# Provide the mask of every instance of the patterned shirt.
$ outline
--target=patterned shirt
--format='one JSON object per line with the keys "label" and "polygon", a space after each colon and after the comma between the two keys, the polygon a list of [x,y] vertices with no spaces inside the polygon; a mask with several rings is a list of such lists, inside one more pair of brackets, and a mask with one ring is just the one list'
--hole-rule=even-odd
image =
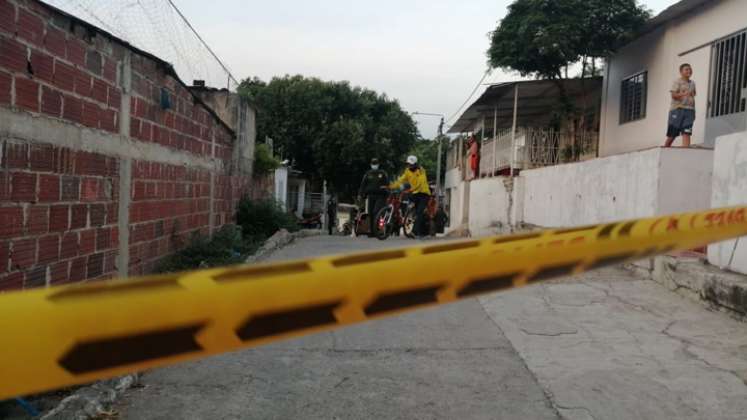
{"label": "patterned shirt", "polygon": [[689,93],[689,95],[680,99],[676,99],[672,98],[671,110],[680,109],[695,109],[695,102],[694,97],[696,94],[696,86],[694,81],[678,78],[673,84],[671,90],[672,93]]}

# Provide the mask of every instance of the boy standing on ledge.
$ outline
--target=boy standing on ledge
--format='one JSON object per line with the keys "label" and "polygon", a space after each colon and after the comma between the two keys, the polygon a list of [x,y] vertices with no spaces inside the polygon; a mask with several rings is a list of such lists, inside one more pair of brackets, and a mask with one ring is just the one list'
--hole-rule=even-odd
{"label": "boy standing on ledge", "polygon": [[696,89],[695,82],[691,80],[693,72],[692,68],[690,64],[682,64],[680,67],[680,77],[673,84],[671,91],[672,102],[669,115],[667,137],[665,147],[671,147],[673,142],[678,136],[682,135],[682,146],[686,148],[690,147],[692,131],[695,119],[695,103]]}

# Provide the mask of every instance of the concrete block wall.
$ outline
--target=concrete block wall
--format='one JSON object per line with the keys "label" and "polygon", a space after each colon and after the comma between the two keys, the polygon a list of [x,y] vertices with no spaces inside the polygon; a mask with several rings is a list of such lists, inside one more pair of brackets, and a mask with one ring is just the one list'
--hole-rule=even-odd
{"label": "concrete block wall", "polygon": [[[713,208],[747,205],[747,132],[717,138],[716,142],[714,162],[713,191],[712,202]],[[718,267],[741,273],[747,274],[747,237],[739,240],[728,241],[710,246],[708,250],[709,262]]]}
{"label": "concrete block wall", "polygon": [[0,291],[150,273],[160,259],[182,247],[194,232],[208,233],[232,221],[236,202],[248,189],[250,177],[231,164],[236,149],[235,132],[181,82],[167,63],[136,49],[80,21],[34,0],[0,0]]}

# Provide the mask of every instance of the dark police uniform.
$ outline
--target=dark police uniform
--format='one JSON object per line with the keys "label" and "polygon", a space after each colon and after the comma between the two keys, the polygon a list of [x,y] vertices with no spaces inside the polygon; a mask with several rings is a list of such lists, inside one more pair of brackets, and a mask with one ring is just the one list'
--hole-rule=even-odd
{"label": "dark police uniform", "polygon": [[389,186],[389,179],[387,173],[380,169],[375,170],[371,169],[364,176],[360,188],[359,195],[368,199],[368,204],[367,211],[369,215],[369,225],[370,229],[369,236],[374,236],[375,218],[377,214],[386,204],[386,198],[389,191],[383,187]]}

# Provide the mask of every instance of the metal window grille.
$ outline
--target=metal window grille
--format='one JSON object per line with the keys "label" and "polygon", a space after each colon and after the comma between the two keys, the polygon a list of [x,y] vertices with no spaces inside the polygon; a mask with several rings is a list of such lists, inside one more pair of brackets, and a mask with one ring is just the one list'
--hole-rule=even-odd
{"label": "metal window grille", "polygon": [[645,118],[646,114],[647,90],[647,72],[643,72],[635,75],[622,81],[621,92],[620,124]]}
{"label": "metal window grille", "polygon": [[746,101],[741,91],[747,87],[747,31],[746,31],[717,42],[713,44],[710,83],[709,117],[717,117],[746,111]]}

